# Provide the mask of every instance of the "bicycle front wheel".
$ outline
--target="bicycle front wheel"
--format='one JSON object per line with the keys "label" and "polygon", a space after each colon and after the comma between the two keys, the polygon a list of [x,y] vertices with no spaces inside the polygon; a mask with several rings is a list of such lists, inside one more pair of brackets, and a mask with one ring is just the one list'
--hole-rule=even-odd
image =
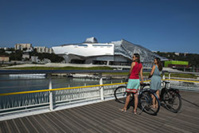
{"label": "bicycle front wheel", "polygon": [[116,88],[114,92],[115,100],[119,102],[124,104],[126,99],[127,92],[126,91],[126,86],[120,86]]}
{"label": "bicycle front wheel", "polygon": [[151,115],[157,115],[157,114],[159,111],[160,107],[160,103],[155,93],[150,92],[152,91],[147,90],[145,91],[144,91],[140,94],[139,99],[139,103],[140,107],[142,110],[143,111]]}
{"label": "bicycle front wheel", "polygon": [[181,108],[181,96],[179,94],[172,90],[168,90],[170,91],[164,93],[163,96],[163,100],[165,104],[166,109],[168,109],[168,110],[173,112],[175,113],[179,112],[179,111]]}

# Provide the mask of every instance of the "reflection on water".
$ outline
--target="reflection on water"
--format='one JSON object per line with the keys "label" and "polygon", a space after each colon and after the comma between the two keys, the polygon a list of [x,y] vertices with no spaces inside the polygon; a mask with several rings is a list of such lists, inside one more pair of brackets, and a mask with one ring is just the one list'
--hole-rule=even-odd
{"label": "reflection on water", "polygon": [[[0,93],[18,92],[23,91],[37,90],[48,89],[49,87],[49,78],[45,77],[46,78],[36,78],[33,76],[32,78],[30,77],[27,78],[23,77],[4,75],[0,75]],[[95,85],[99,84],[99,79],[85,78],[76,78],[64,77],[52,76],[52,88],[56,88],[73,87],[78,86]],[[184,90],[199,90],[199,83],[174,81],[169,81],[171,82],[171,86],[172,88],[176,88]],[[103,83],[105,84],[114,83],[127,82],[122,78],[120,79],[103,79]]]}
{"label": "reflection on water", "polygon": [[[15,77],[7,75],[1,75],[0,78],[0,93],[17,92],[22,91],[39,90],[44,89],[48,89],[49,83],[49,78],[38,78],[32,77],[34,78]],[[91,85],[95,85],[99,84],[99,79],[94,79],[78,78],[60,77],[55,76],[51,78],[52,80],[52,88],[56,88],[71,87],[80,86]],[[106,84],[111,83],[115,83],[124,82],[123,79],[103,79],[103,83]]]}
{"label": "reflection on water", "polygon": [[[42,78],[37,78],[33,77],[31,78],[19,77],[15,77],[7,75],[0,75],[0,93],[20,92],[21,91],[40,90],[49,88],[49,79],[48,77]],[[19,107],[31,105],[44,104],[49,103],[49,92],[40,92],[38,93],[34,93],[17,95],[3,96],[0,97],[0,109],[6,109],[15,107]],[[100,97],[100,94],[99,87],[95,87],[97,88],[85,88],[87,89],[82,88],[78,89],[68,90],[55,91],[53,96],[54,96],[55,101],[62,101],[71,100],[79,98],[86,99],[89,97],[95,96],[96,97]],[[85,78],[74,78],[64,77],[52,76],[52,88],[58,88],[73,87],[78,86],[95,85],[99,84],[99,79]],[[195,83],[178,81],[171,81],[171,87],[177,89],[184,90],[199,91],[199,83]],[[114,83],[125,82],[125,80],[121,78],[122,79],[103,79],[103,83],[106,84]],[[112,88],[107,88],[104,90],[104,94],[109,94],[113,96],[113,92],[116,87],[117,86],[112,86]]]}
{"label": "reflection on water", "polygon": [[[38,78],[32,77],[34,78],[27,77],[29,78],[21,77],[15,77],[7,75],[1,75],[0,78],[0,93],[20,92],[23,91],[37,90],[48,89],[49,87],[49,78]],[[49,102],[49,92],[40,92],[38,93],[34,93],[17,95],[3,96],[0,97],[0,109],[6,109],[16,107],[28,106],[29,105],[44,104]],[[52,76],[51,78],[52,84],[52,88],[58,88],[71,87],[80,86],[91,85],[95,85],[99,84],[99,79],[74,78]],[[89,95],[93,96],[97,96],[100,94],[99,91],[99,87],[97,88],[78,89],[70,90],[65,90],[52,92],[54,93],[54,97],[56,101],[60,101],[64,100],[73,99],[74,97],[83,98],[88,97]],[[105,84],[123,82],[123,79],[104,79],[103,82]],[[112,95],[113,93],[113,88],[111,91]],[[89,89],[93,89],[94,90],[89,90]],[[86,92],[86,91],[86,90],[90,92]]]}

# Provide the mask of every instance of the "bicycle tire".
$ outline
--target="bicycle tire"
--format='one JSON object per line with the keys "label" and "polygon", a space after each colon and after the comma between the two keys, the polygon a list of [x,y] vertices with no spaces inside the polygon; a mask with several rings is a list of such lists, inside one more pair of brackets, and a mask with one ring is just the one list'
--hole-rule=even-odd
{"label": "bicycle tire", "polygon": [[126,97],[127,93],[126,90],[126,86],[120,86],[116,88],[114,92],[115,99],[116,101],[124,104],[125,102]]}
{"label": "bicycle tire", "polygon": [[172,112],[176,113],[180,111],[182,102],[181,99],[181,98],[180,94],[179,94],[172,90],[168,90],[170,91],[164,92],[163,97],[163,99],[166,109]]}
{"label": "bicycle tire", "polygon": [[[142,110],[143,111],[147,113],[148,114],[153,115],[157,115],[157,114],[159,111],[160,107],[160,103],[155,93],[153,93],[149,90],[146,90],[142,92],[139,97],[139,105]],[[158,107],[153,108],[153,101],[152,96],[154,96],[156,102],[158,102],[157,105],[158,103]]]}

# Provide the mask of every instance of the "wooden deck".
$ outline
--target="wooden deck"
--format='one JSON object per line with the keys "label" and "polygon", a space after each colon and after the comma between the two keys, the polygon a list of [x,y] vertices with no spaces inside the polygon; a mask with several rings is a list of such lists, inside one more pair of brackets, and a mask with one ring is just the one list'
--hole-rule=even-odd
{"label": "wooden deck", "polygon": [[182,98],[182,108],[180,113],[172,113],[161,106],[160,111],[157,116],[152,116],[145,113],[144,112],[140,115],[133,115],[132,111],[132,107],[125,113],[119,111],[119,108],[123,108],[123,105],[113,100],[79,107],[48,113],[37,115],[20,118],[4,121],[0,121],[0,133],[18,133],[36,132],[41,133],[45,132],[60,133],[64,132],[68,133],[72,132],[77,133],[110,133],[143,132],[159,132],[173,132],[171,133],[180,132],[199,132],[199,93],[195,92],[181,92]]}

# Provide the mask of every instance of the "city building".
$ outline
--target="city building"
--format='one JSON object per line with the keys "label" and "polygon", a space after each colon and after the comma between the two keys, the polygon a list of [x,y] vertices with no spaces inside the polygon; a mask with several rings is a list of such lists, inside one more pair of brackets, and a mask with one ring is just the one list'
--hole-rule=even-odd
{"label": "city building", "polygon": [[39,56],[31,56],[31,61],[36,63],[40,62],[39,58],[37,57]]}
{"label": "city building", "polygon": [[162,57],[139,45],[134,44],[123,39],[119,41],[113,41],[109,43],[99,43],[95,37],[90,37],[92,38],[87,38],[85,42],[81,43],[71,44],[66,44],[59,46],[52,47],[54,53],[64,57],[67,64],[68,63],[73,63],[92,64],[96,64],[117,65],[130,65],[132,61],[132,56],[135,52],[136,53],[140,54],[141,58],[141,62],[146,66],[151,66],[153,62],[155,57],[159,57],[162,61],[167,60],[166,58]]}
{"label": "city building", "polygon": [[49,54],[53,53],[53,49],[52,48],[48,48],[43,46],[38,46],[34,47],[38,53],[51,53]]}
{"label": "city building", "polygon": [[22,53],[22,58],[25,59],[30,59],[30,54],[28,53],[24,53],[23,55]]}
{"label": "city building", "polygon": [[28,43],[20,43],[15,45],[15,50],[23,50],[32,51],[33,47],[32,48],[32,44]]}
{"label": "city building", "polygon": [[8,62],[9,60],[9,56],[0,55],[0,62]]}

